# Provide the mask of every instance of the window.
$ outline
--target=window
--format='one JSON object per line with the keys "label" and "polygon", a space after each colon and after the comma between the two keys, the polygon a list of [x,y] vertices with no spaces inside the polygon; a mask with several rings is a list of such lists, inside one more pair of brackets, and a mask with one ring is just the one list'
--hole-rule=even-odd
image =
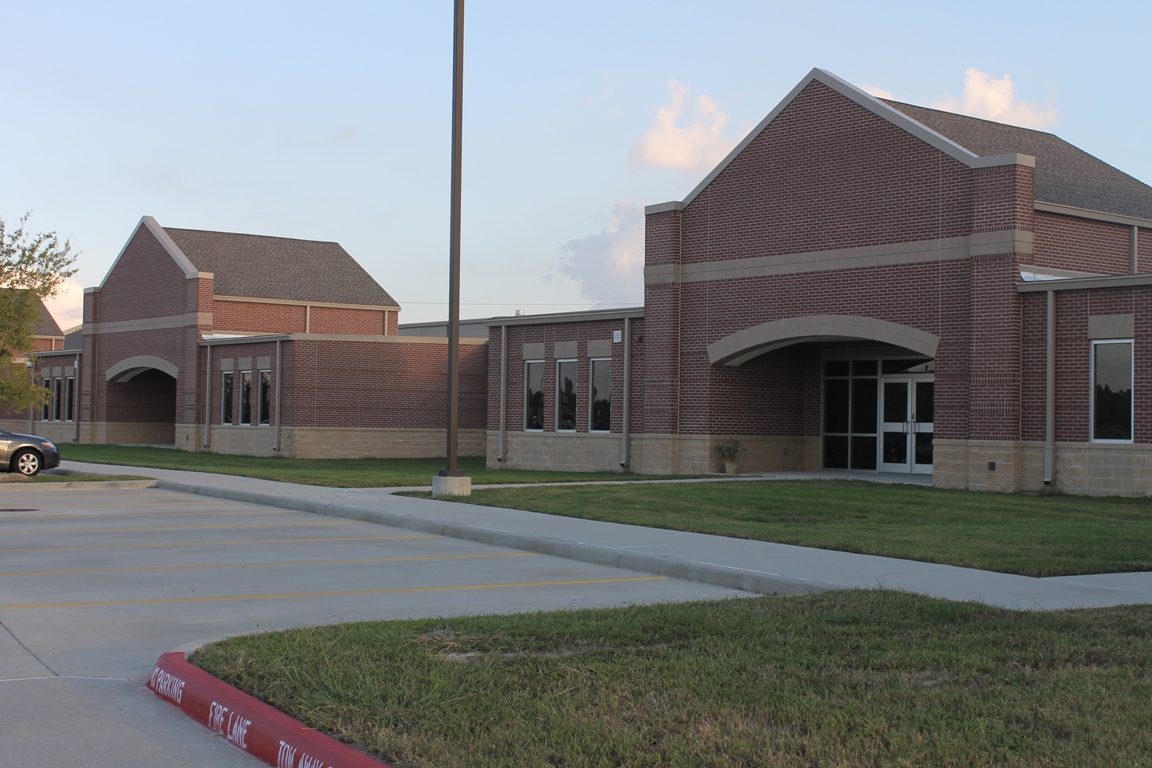
{"label": "window", "polygon": [[527,361],[525,371],[525,430],[543,430],[544,402],[544,394],[543,390],[545,361]]}
{"label": "window", "polygon": [[50,420],[51,412],[51,379],[46,377],[42,379],[42,387],[47,390],[49,394],[49,398],[43,403],[42,407],[41,420],[46,421]]}
{"label": "window", "polygon": [[591,382],[590,401],[590,431],[597,432],[608,432],[611,428],[611,389],[612,363],[611,359],[591,359],[590,364],[590,378]]}
{"label": "window", "polygon": [[64,407],[65,413],[65,420],[70,422],[74,420],[74,415],[73,411],[74,405],[74,377],[67,377],[65,381],[65,403]]}
{"label": "window", "polygon": [[556,427],[557,431],[574,431],[576,427],[577,391],[577,362],[573,360],[559,360],[557,364],[557,410]]}
{"label": "window", "polygon": [[222,377],[221,397],[222,405],[221,423],[227,425],[233,424],[233,386],[234,372],[223,372]]}
{"label": "window", "polygon": [[1103,442],[1132,442],[1132,416],[1133,344],[1131,340],[1118,341],[1093,341],[1092,346],[1092,440]]}
{"label": "window", "polygon": [[62,381],[60,377],[53,380],[53,421],[60,421],[61,417],[62,397],[61,398]]}
{"label": "window", "polygon": [[245,371],[241,373],[240,400],[240,425],[251,425],[251,395],[252,371]]}
{"label": "window", "polygon": [[270,424],[270,398],[271,372],[267,370],[259,371],[258,422],[261,426]]}

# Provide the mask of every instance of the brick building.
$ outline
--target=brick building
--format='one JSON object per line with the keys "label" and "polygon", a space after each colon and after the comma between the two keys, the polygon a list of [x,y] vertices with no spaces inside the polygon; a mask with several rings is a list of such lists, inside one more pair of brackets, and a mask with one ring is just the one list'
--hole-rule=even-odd
{"label": "brick building", "polygon": [[[488,466],[675,473],[718,471],[717,441],[734,437],[744,443],[743,470],[844,469],[931,474],[939,486],[1002,490],[1053,488],[1078,493],[1152,494],[1152,188],[1050,134],[875,98],[828,73],[814,69],[685,199],[647,207],[644,307],[470,321],[462,346],[461,454],[487,454]],[[439,324],[418,324],[401,336],[396,303],[337,244],[164,228],[145,216],[102,284],[86,293],[83,333],[40,355],[39,375],[74,404],[45,409],[35,431],[62,440],[174,444],[180,449],[297,456],[442,456],[446,339]]]}
{"label": "brick building", "polygon": [[[734,436],[749,449],[740,464],[746,470],[837,469],[931,473],[939,486],[1005,490],[1051,488],[1090,493],[1152,494],[1152,273],[1152,188],[1050,134],[875,98],[826,72],[814,69],[685,199],[646,208],[645,303],[641,310],[490,320],[488,423],[488,465],[687,473],[719,470],[716,441]],[[594,429],[595,411],[611,411]]]}
{"label": "brick building", "polygon": [[[338,244],[249,235],[166,228],[144,216],[99,287],[85,289],[83,330],[59,350],[40,352],[36,372],[55,396],[32,425],[37,433],[61,441],[171,445],[184,450],[299,457],[428,456],[443,452],[443,396],[447,349],[446,339],[398,336],[398,305]],[[484,453],[486,339],[463,341],[461,356],[461,445],[464,452]]]}

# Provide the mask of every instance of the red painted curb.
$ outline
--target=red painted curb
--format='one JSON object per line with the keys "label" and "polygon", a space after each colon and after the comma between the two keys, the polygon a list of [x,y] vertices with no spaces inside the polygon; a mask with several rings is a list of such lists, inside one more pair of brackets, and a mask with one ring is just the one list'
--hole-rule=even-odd
{"label": "red painted curb", "polygon": [[154,693],[248,753],[277,768],[389,768],[385,765],[334,739],[302,724],[274,708],[227,684],[188,662],[182,652],[170,652],[159,657],[147,685]]}

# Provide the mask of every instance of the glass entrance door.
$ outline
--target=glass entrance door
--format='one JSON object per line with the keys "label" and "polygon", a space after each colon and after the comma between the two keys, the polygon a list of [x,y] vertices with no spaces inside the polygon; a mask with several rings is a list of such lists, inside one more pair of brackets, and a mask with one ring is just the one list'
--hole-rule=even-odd
{"label": "glass entrance door", "polygon": [[881,414],[880,471],[930,474],[932,470],[932,451],[934,408],[934,380],[927,378],[884,378],[881,382]]}

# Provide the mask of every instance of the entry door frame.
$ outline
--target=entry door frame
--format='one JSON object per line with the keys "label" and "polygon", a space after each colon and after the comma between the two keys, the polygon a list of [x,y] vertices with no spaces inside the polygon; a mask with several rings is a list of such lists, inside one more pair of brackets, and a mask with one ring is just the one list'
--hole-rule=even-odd
{"label": "entry door frame", "polygon": [[[879,431],[877,443],[878,454],[877,465],[881,472],[920,474],[933,474],[933,464],[920,464],[916,462],[916,434],[933,434],[934,423],[920,421],[916,412],[916,388],[923,384],[934,384],[935,373],[899,373],[880,376],[879,389]],[[902,420],[896,421],[886,420],[887,402],[889,384],[895,387],[903,385],[905,401]],[[888,440],[888,435],[903,434],[905,462],[885,462],[885,444]]]}

